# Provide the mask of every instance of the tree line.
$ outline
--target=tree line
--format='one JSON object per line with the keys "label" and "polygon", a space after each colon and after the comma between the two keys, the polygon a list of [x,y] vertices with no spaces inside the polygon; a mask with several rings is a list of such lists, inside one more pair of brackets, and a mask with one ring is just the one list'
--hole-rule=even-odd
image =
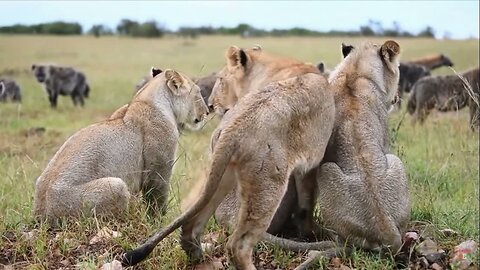
{"label": "tree line", "polygon": [[11,34],[40,34],[63,35],[79,35],[84,34],[93,35],[97,37],[109,35],[115,35],[137,37],[161,37],[166,34],[172,34],[187,37],[195,38],[200,35],[240,35],[244,37],[275,36],[380,36],[403,37],[425,37],[434,38],[435,32],[433,28],[428,26],[416,34],[401,29],[400,25],[395,21],[391,27],[383,27],[381,23],[370,19],[367,24],[361,25],[358,29],[345,31],[339,30],[321,31],[298,27],[294,27],[289,29],[277,29],[267,30],[254,27],[248,24],[241,23],[234,27],[213,27],[209,26],[191,27],[181,27],[176,31],[172,31],[154,20],[143,22],[139,22],[128,19],[122,19],[114,29],[102,24],[93,25],[88,31],[84,32],[80,24],[60,21],[30,25],[17,24],[9,26],[4,26],[0,27],[0,33]]}

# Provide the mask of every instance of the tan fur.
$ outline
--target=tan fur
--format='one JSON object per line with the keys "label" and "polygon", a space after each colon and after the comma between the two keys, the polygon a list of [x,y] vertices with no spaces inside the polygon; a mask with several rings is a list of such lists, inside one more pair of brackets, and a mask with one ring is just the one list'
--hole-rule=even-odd
{"label": "tan fur", "polygon": [[[203,258],[199,240],[207,222],[217,207],[234,187],[238,185],[241,204],[237,223],[227,245],[230,256],[237,269],[255,269],[251,259],[254,245],[263,237],[287,188],[289,176],[293,173],[304,173],[319,164],[323,157],[324,151],[332,130],[335,115],[333,93],[328,90],[326,80],[322,75],[309,73],[304,75],[273,83],[260,90],[252,91],[239,101],[236,106],[229,111],[214,133],[213,152],[207,181],[204,190],[195,204],[169,225],[149,239],[140,247],[124,255],[123,260],[124,265],[134,264],[145,258],[161,240],[177,228],[182,225],[182,246],[193,259]],[[227,177],[223,177],[226,169],[231,164],[242,164],[230,167],[232,173]],[[324,247],[332,247],[332,243],[327,242]]]}
{"label": "tan fur", "polygon": [[387,41],[381,46],[365,43],[353,49],[332,73],[329,78],[331,90],[335,92],[336,123],[324,160],[318,171],[319,201],[320,211],[326,226],[335,231],[344,241],[366,249],[374,249],[389,245],[395,253],[401,247],[401,236],[409,219],[410,207],[408,185],[402,162],[395,156],[389,153],[389,141],[387,119],[387,113],[395,96],[399,79],[398,56],[400,49],[399,45],[393,41]]}
{"label": "tan fur", "polygon": [[[213,89],[208,101],[208,105],[214,106],[216,113],[222,115],[227,111],[235,106],[236,102],[253,89],[260,89],[268,83],[277,81],[308,73],[320,73],[316,67],[291,58],[281,57],[271,55],[257,48],[249,49],[240,49],[235,46],[231,46],[226,53],[227,65],[217,74],[218,78],[216,84]],[[240,54],[242,50],[245,54],[247,60],[245,68],[240,65]]]}
{"label": "tan fur", "polygon": [[[213,105],[215,112],[220,115],[233,108],[238,101],[250,92],[261,89],[269,83],[308,73],[320,74],[320,70],[315,66],[294,59],[272,55],[262,51],[258,46],[251,49],[243,49],[233,46],[226,51],[226,60],[227,64],[218,74],[218,79],[209,98],[209,105]],[[290,233],[292,226],[285,226],[291,223],[295,223],[297,233],[300,237],[311,236],[314,228],[313,217],[314,205],[316,194],[315,176],[308,175],[310,179],[303,179],[304,173],[292,175],[290,184],[278,212],[272,220],[268,232],[273,234]],[[232,227],[236,222],[237,214],[240,210],[238,189],[234,188],[220,205],[215,214],[215,218],[221,225]],[[236,168],[244,165],[231,162],[228,167],[223,178],[233,178],[233,174]],[[246,61],[244,65],[241,61],[242,52]],[[289,218],[295,213],[295,222]]]}
{"label": "tan fur", "polygon": [[109,119],[89,126],[73,134],[56,153],[36,182],[33,214],[40,219],[57,220],[57,218],[81,214],[90,215],[93,211],[98,215],[119,215],[126,210],[131,193],[136,193],[141,190],[148,201],[152,210],[163,210],[168,194],[168,186],[174,162],[177,143],[179,135],[178,126],[185,126],[195,129],[200,127],[208,111],[200,94],[200,90],[188,77],[173,70],[167,70],[154,78],[136,94],[132,101],[115,111]]}

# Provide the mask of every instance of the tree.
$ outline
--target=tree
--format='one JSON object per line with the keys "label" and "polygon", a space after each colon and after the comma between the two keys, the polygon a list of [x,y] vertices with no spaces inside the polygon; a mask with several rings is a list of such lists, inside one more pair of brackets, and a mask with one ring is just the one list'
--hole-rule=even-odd
{"label": "tree", "polygon": [[117,33],[120,35],[131,35],[133,29],[137,27],[138,27],[138,22],[133,21],[128,19],[122,19],[118,25],[117,28]]}
{"label": "tree", "polygon": [[433,28],[429,26],[427,26],[424,30],[420,31],[420,33],[416,36],[420,37],[424,37],[433,38],[435,37],[435,32]]}
{"label": "tree", "polygon": [[371,27],[367,25],[363,26],[361,26],[360,29],[360,34],[363,36],[375,36],[375,33]]}
{"label": "tree", "polygon": [[141,24],[135,21],[127,19],[122,19],[120,23],[118,24],[117,29],[118,34],[122,35],[126,35],[134,37],[162,37],[165,32],[165,28],[161,26],[154,20],[145,22]]}
{"label": "tree", "polygon": [[50,23],[40,24],[40,33],[46,34],[65,35],[78,35],[82,34],[82,28],[80,24],[76,23],[70,23],[59,21],[58,21]]}
{"label": "tree", "polygon": [[111,29],[107,26],[99,24],[95,25],[93,25],[88,32],[90,34],[96,36],[94,37],[98,37],[106,35],[112,35],[113,33]]}

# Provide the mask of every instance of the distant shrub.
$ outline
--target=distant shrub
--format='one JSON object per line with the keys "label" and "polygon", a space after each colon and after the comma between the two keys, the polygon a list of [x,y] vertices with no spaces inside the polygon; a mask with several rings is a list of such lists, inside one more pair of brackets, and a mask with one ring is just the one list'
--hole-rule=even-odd
{"label": "distant shrub", "polygon": [[114,34],[112,30],[107,26],[99,24],[97,25],[93,25],[88,32],[88,34],[98,37],[108,35],[112,35]]}
{"label": "distant shrub", "polygon": [[0,33],[17,34],[42,34],[65,35],[78,35],[82,34],[82,26],[77,23],[71,23],[67,22],[57,21],[56,22],[46,23],[31,25],[27,25],[17,24],[9,26],[0,27]]}
{"label": "distant shrub", "polygon": [[120,35],[125,35],[135,37],[160,37],[164,35],[165,29],[155,21],[148,21],[144,23],[140,23],[127,19],[122,19],[122,21],[118,24],[117,29],[117,33]]}

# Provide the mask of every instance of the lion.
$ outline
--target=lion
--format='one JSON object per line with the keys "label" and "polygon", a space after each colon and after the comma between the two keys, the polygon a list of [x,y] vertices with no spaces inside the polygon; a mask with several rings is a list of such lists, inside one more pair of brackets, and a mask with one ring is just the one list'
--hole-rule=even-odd
{"label": "lion", "polygon": [[374,250],[388,245],[395,253],[402,245],[402,234],[409,220],[410,200],[407,180],[402,162],[388,150],[389,140],[387,120],[388,111],[394,102],[399,79],[398,62],[400,47],[395,41],[389,40],[380,46],[370,43],[363,43],[357,47],[343,46],[344,59],[329,76],[330,89],[335,95],[336,120],[333,132],[326,150],[325,157],[317,172],[317,181],[319,188],[318,200],[320,213],[326,227],[336,232],[341,240],[358,247]]}
{"label": "lion", "polygon": [[54,221],[63,217],[83,215],[90,216],[93,212],[98,216],[119,216],[127,210],[130,194],[142,191],[151,213],[164,212],[169,190],[169,183],[174,163],[180,126],[196,130],[204,125],[208,110],[200,94],[200,89],[185,75],[169,68],[163,72],[152,68],[153,79],[138,92],[129,104],[123,106],[113,113],[110,118],[82,129],[71,136],[58,150],[36,181],[33,214],[39,219]]}
{"label": "lion", "polygon": [[447,75],[442,75],[422,78],[414,86],[407,105],[408,112],[413,115],[413,122],[423,124],[431,110],[435,108],[442,112],[455,110],[459,110],[468,105],[470,108],[470,123],[471,127],[478,126],[478,107],[478,101],[480,78],[480,72],[478,66],[465,71],[459,74]]}
{"label": "lion", "polygon": [[[302,174],[319,165],[333,128],[335,113],[333,92],[329,91],[326,78],[318,73],[309,73],[271,83],[259,90],[253,90],[238,101],[236,105],[230,109],[214,132],[212,143],[213,152],[208,174],[208,179],[201,194],[195,204],[170,224],[150,238],[138,248],[122,255],[123,265],[133,265],[144,259],[162,239],[182,225],[182,247],[192,259],[197,260],[203,258],[199,240],[205,225],[225,196],[238,186],[239,190],[240,209],[236,226],[227,243],[227,249],[232,261],[238,269],[255,269],[251,259],[254,245],[263,238],[286,191],[290,174]],[[323,248],[332,248],[335,243],[325,240]],[[245,54],[236,65],[245,65]],[[232,174],[223,178],[228,166]]]}
{"label": "lion", "polygon": [[[233,45],[226,51],[226,66],[217,73],[217,81],[213,89],[208,102],[210,109],[215,111],[217,115],[223,116],[229,109],[234,107],[238,100],[251,91],[260,89],[269,83],[308,73],[320,74],[319,69],[315,66],[294,59],[272,55],[265,52],[258,46],[251,49],[241,49]],[[272,234],[291,234],[291,226],[285,226],[291,223],[295,225],[293,229],[300,238],[311,237],[314,229],[313,214],[316,188],[314,178],[311,174],[306,174],[312,181],[303,181],[300,175],[292,176],[291,182],[283,200],[267,231]],[[240,207],[238,199],[238,191],[235,187],[220,205],[215,213],[215,218],[222,226],[230,227],[236,224],[236,217]],[[232,177],[233,169],[229,166],[223,177]],[[296,218],[291,220],[292,215]]]}
{"label": "lion", "polygon": [[84,106],[84,99],[89,97],[90,88],[87,82],[86,77],[83,73],[71,67],[66,67],[50,64],[33,64],[31,67],[33,74],[39,83],[43,84],[48,95],[51,108],[56,108],[58,95],[70,95],[75,107],[76,105]]}

